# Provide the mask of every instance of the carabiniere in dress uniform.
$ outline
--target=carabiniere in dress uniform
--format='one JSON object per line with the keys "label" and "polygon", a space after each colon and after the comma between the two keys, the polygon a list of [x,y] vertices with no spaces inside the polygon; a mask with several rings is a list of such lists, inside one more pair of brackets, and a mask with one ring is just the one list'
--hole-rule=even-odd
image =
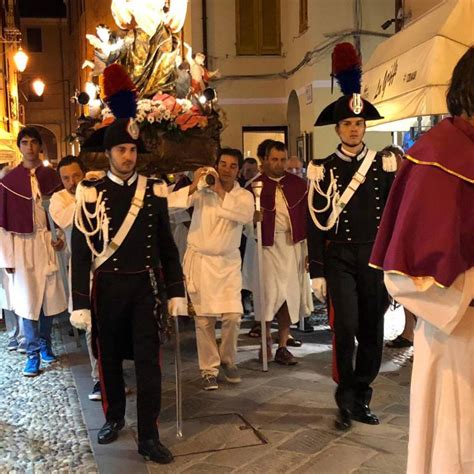
{"label": "carabiniere in dress uniform", "polygon": [[[325,299],[328,292],[328,308],[330,323],[333,333],[333,378],[338,385],[335,396],[339,410],[336,427],[343,430],[349,429],[353,420],[369,424],[378,424],[379,420],[369,407],[372,394],[371,384],[377,375],[380,368],[383,344],[383,319],[389,303],[381,272],[368,266],[370,255],[396,168],[395,156],[385,156],[368,149],[363,141],[366,121],[381,118],[374,106],[360,97],[360,59],[353,46],[347,42],[336,46],[333,56],[333,72],[339,83],[344,95],[324,109],[316,121],[315,126],[334,124],[341,142],[336,151],[325,159],[313,161],[308,170],[310,185],[308,200],[310,217],[308,227],[309,267],[314,292],[319,299]],[[341,52],[344,58],[340,60]]]}

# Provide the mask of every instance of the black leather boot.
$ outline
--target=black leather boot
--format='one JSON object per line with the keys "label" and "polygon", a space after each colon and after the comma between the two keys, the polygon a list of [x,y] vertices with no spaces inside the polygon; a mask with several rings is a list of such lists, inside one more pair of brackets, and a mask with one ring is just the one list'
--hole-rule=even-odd
{"label": "black leather boot", "polygon": [[371,425],[377,425],[380,423],[378,418],[375,414],[371,412],[369,406],[372,396],[373,391],[371,387],[367,387],[363,389],[359,389],[356,393],[353,409],[351,410],[352,414],[352,419],[359,422]]}
{"label": "black leather boot", "polygon": [[338,430],[342,431],[346,431],[350,429],[352,427],[351,414],[350,410],[344,408],[340,408],[338,414],[338,415],[335,421],[335,426]]}
{"label": "black leather boot", "polygon": [[140,441],[138,447],[138,452],[145,457],[146,460],[150,460],[157,463],[162,464],[168,464],[172,462],[174,458],[171,452],[157,439],[147,439],[149,440]]}
{"label": "black leather boot", "polygon": [[98,433],[98,444],[108,444],[114,441],[118,438],[119,431],[123,428],[125,423],[123,419],[119,421],[109,421],[105,423]]}
{"label": "black leather boot", "polygon": [[363,423],[371,425],[377,425],[380,423],[378,417],[373,413],[371,411],[368,405],[361,405],[357,404],[354,408],[351,416],[353,420]]}

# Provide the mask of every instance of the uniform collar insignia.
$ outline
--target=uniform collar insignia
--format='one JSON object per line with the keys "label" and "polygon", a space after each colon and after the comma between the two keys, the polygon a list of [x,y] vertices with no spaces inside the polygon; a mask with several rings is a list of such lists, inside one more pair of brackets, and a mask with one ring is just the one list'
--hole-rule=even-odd
{"label": "uniform collar insignia", "polygon": [[130,186],[136,181],[138,177],[138,173],[136,172],[125,182],[120,178],[116,176],[109,170],[107,173],[107,177],[112,181],[117,184],[121,186],[125,185]]}
{"label": "uniform collar insignia", "polygon": [[337,149],[335,153],[338,157],[344,161],[348,162],[352,162],[354,159],[358,161],[360,161],[364,159],[367,154],[368,150],[367,146],[365,144],[363,149],[358,154],[351,157],[348,156],[342,152],[342,146],[340,145]]}

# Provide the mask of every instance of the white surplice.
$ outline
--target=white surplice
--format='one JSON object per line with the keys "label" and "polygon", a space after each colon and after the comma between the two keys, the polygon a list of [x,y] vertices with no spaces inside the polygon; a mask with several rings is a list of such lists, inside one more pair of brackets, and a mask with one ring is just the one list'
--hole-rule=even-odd
{"label": "white surplice", "polygon": [[66,309],[67,305],[65,292],[61,277],[56,253],[51,244],[51,233],[47,227],[47,219],[46,214],[41,204],[41,196],[38,183],[32,170],[31,177],[32,190],[34,198],[32,202],[33,207],[34,231],[30,234],[16,234],[0,229],[0,268],[14,268],[15,272],[10,294],[13,304],[13,309],[17,315],[26,319],[39,320],[41,306],[46,316],[51,316],[61,313]]}
{"label": "white surplice", "polygon": [[13,310],[13,303],[11,295],[12,285],[13,287],[13,282],[14,274],[8,274],[4,269],[0,268],[0,310],[2,309],[9,310]]}
{"label": "white surplice", "polygon": [[414,360],[411,385],[410,406],[410,422],[407,473],[412,474],[463,474],[474,473],[474,307],[468,305],[474,300],[474,267],[460,275],[449,288],[439,288],[431,278],[412,278],[402,275],[385,273],[385,281],[388,291],[394,298],[418,317],[414,338]]}
{"label": "white surplice", "polygon": [[53,220],[65,233],[68,251],[70,251],[71,247],[71,239],[72,229],[76,204],[75,196],[67,191],[66,188],[53,194],[50,201],[49,211]]}
{"label": "white surplice", "polygon": [[[256,311],[255,319],[260,321],[262,312],[265,321],[272,321],[282,305],[286,302],[288,307],[291,323],[296,324],[300,318],[310,315],[313,309],[313,305],[309,278],[306,269],[307,245],[306,239],[294,244],[292,240],[289,212],[281,188],[276,188],[275,205],[276,213],[274,242],[272,246],[263,246],[263,311]],[[245,230],[248,235],[245,252],[243,269],[244,281],[244,288],[252,291],[255,301],[259,301],[259,296],[257,257],[257,246],[248,225]]]}
{"label": "white surplice", "polygon": [[168,206],[172,215],[176,210],[195,207],[189,230],[183,268],[186,280],[186,287],[197,315],[202,316],[220,316],[224,313],[242,313],[241,292],[242,285],[241,270],[241,259],[239,249],[243,225],[252,220],[254,209],[253,197],[250,192],[241,188],[236,182],[232,190],[222,199],[213,191],[206,189],[189,194],[189,186],[168,195]]}

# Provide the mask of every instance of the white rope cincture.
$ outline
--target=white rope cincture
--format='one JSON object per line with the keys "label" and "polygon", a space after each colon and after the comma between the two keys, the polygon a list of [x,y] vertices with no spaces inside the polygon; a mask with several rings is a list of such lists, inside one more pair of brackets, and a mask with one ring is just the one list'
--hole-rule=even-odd
{"label": "white rope cincture", "polygon": [[[319,222],[316,214],[326,212],[331,207],[333,212],[330,215],[335,215],[335,209],[337,208],[340,197],[337,186],[337,181],[334,177],[333,170],[330,170],[330,181],[326,192],[325,193],[321,187],[320,182],[324,177],[324,171],[318,178],[309,180],[308,207],[313,221],[318,228],[323,231],[328,231],[338,222],[339,218],[338,218],[333,222],[328,221],[327,225],[325,226]],[[325,199],[326,201],[325,205],[320,209],[314,208],[313,203],[314,193],[315,191]]]}
{"label": "white rope cincture", "polygon": [[[74,216],[74,222],[79,231],[85,236],[87,245],[95,257],[100,257],[104,255],[107,249],[109,242],[109,220],[106,213],[105,202],[102,200],[103,192],[100,192],[95,203],[95,208],[93,212],[89,212],[87,208],[87,203],[84,194],[83,186],[78,186],[76,196],[76,210]],[[91,237],[99,233],[99,237],[103,240],[103,247],[101,251],[97,251],[91,239]],[[90,232],[84,224],[84,215],[86,216],[87,222],[92,230]],[[95,224],[94,226],[91,219],[95,219]]]}

